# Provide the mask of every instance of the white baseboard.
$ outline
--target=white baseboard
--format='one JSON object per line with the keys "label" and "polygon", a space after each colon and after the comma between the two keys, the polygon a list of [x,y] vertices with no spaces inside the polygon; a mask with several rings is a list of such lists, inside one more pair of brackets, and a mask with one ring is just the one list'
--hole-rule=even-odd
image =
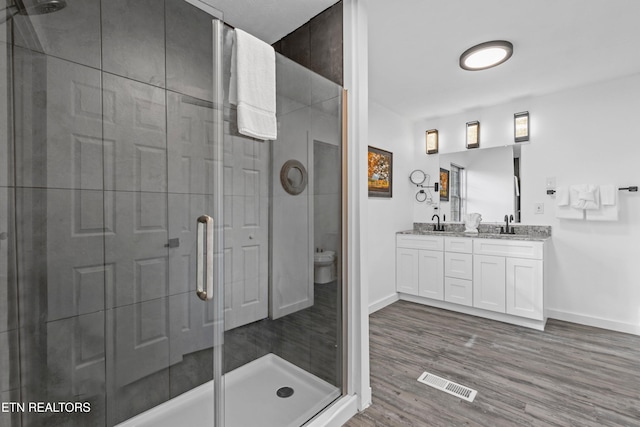
{"label": "white baseboard", "polygon": [[580,314],[552,309],[545,309],[548,318],[600,328],[620,332],[636,335],[640,335],[640,325],[627,323]]}
{"label": "white baseboard", "polygon": [[399,300],[399,297],[397,293],[394,293],[386,297],[380,299],[369,305],[369,314],[371,314],[395,302]]}

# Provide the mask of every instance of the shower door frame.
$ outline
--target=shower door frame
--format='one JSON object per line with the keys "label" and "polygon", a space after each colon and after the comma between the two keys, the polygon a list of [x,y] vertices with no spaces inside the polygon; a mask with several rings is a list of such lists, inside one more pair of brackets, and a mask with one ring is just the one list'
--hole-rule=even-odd
{"label": "shower door frame", "polygon": [[[214,211],[212,212],[213,228],[213,265],[208,265],[205,273],[213,282],[213,294],[204,298],[213,300],[213,385],[214,427],[224,427],[224,378],[223,374],[224,358],[224,299],[225,295],[224,282],[224,236],[223,195],[224,155],[223,151],[224,137],[223,131],[224,119],[224,94],[222,73],[223,51],[223,12],[214,7],[209,0],[182,0],[212,16],[212,45],[213,103],[214,122],[213,127],[214,138],[213,157],[213,183],[212,181]],[[193,292],[199,294],[199,290],[194,287]],[[209,270],[213,266],[213,273]],[[207,246],[211,247],[208,241]]]}
{"label": "shower door frame", "polygon": [[[224,136],[223,132],[224,120],[224,108],[222,76],[223,46],[223,19],[218,17],[212,21],[213,43],[214,48],[212,70],[213,74],[214,114],[214,150],[213,197],[214,240],[213,245],[214,256],[213,289],[214,318],[213,331],[213,353],[214,427],[224,427],[225,414],[224,407],[224,378],[223,374],[224,362],[224,334],[225,330],[224,313],[225,286],[224,281],[224,238],[223,195],[224,187],[223,183],[224,169]],[[185,0],[199,8],[205,0]],[[209,13],[206,9],[212,8],[212,5],[202,9]]]}

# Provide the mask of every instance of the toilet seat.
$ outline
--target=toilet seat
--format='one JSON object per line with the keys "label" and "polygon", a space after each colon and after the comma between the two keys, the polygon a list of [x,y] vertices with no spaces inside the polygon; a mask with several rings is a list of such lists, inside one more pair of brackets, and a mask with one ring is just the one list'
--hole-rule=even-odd
{"label": "toilet seat", "polygon": [[333,251],[326,251],[322,252],[315,252],[314,255],[314,263],[318,263],[331,262],[334,260],[335,256],[335,252]]}

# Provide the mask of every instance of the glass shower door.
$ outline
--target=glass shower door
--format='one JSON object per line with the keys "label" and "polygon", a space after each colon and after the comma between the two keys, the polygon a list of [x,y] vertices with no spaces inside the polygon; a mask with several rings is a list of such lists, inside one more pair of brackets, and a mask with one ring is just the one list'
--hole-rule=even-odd
{"label": "glass shower door", "polygon": [[[87,402],[90,411],[19,411],[0,415],[1,426],[115,426],[188,392],[204,390],[214,376],[214,367],[220,363],[213,330],[222,327],[215,312],[216,299],[202,301],[196,294],[198,247],[198,218],[205,214],[216,218],[215,205],[216,145],[220,127],[216,64],[222,15],[199,0],[99,0],[67,1],[53,13],[41,13],[24,0],[24,11],[7,13],[7,22],[1,22],[0,107],[0,322],[0,397],[3,402]],[[214,403],[210,390],[195,422],[213,426]],[[178,410],[177,419],[189,423]]]}
{"label": "glass shower door", "polygon": [[[225,312],[224,355],[224,420],[227,427],[261,426],[270,427],[298,427],[306,423],[341,395],[343,370],[342,299],[342,232],[341,227],[342,167],[342,88],[281,55],[276,54],[276,87],[278,138],[272,141],[262,141],[240,134],[237,125],[237,109],[225,95],[223,149],[223,201]],[[223,87],[228,88],[234,31],[225,27],[223,69]],[[314,277],[315,249],[323,249],[326,277]]]}
{"label": "glass shower door", "polygon": [[[127,27],[123,42],[113,41],[113,46],[124,46],[132,51],[126,60],[118,58],[123,50],[114,51],[114,64],[128,66],[118,75],[103,75],[105,161],[105,229],[105,263],[113,272],[113,306],[107,312],[107,329],[112,333],[107,342],[107,407],[114,423],[121,422],[143,409],[152,408],[197,387],[207,396],[208,405],[199,405],[200,415],[176,412],[172,416],[177,420],[213,426],[214,408],[211,392],[206,386],[212,379],[215,362],[214,341],[216,299],[211,296],[212,265],[205,266],[212,255],[213,227],[197,220],[205,216],[216,219],[214,199],[215,151],[219,129],[215,79],[216,33],[220,28],[220,21],[186,1],[166,0],[164,13],[152,12],[138,2],[128,2],[127,12],[141,10]],[[150,62],[141,60],[136,67],[136,40],[150,34],[149,30],[138,36],[136,24],[146,14],[160,15],[151,22],[164,32],[164,55],[157,57],[165,73],[157,78],[161,85],[142,83],[137,73],[143,73]],[[202,299],[197,295],[196,284],[209,291]],[[114,119],[105,116],[114,111]]]}

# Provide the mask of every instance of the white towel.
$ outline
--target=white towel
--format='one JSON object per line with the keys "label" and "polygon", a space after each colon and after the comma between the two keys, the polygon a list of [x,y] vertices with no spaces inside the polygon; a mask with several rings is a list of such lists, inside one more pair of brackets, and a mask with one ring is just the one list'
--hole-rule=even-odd
{"label": "white towel", "polygon": [[569,188],[565,186],[561,186],[556,189],[556,206],[559,207],[567,206],[570,204],[569,193]]}
{"label": "white towel", "polygon": [[600,208],[600,202],[599,189],[597,186],[589,184],[584,184],[580,185],[572,185],[570,188],[570,194],[571,206],[576,209],[593,210]]}
{"label": "white towel", "polygon": [[609,184],[607,185],[601,185],[599,189],[600,189],[600,193],[601,203],[604,207],[605,206],[617,205],[617,189],[615,185]]}
{"label": "white towel", "polygon": [[590,210],[586,211],[586,219],[593,221],[617,221],[619,217],[619,210],[617,205],[612,206],[601,206],[601,208],[597,210]]}
{"label": "white towel", "polygon": [[236,37],[232,52],[231,81],[229,95],[230,103],[237,104],[237,113],[238,129],[241,134],[260,139],[277,139],[275,64],[275,51],[271,46],[242,30],[236,29],[235,33]]}
{"label": "white towel", "polygon": [[590,210],[586,211],[586,219],[594,221],[618,221],[619,209],[617,202],[617,187],[613,185],[601,185],[599,188],[600,193],[601,205],[600,209],[596,210]]}
{"label": "white towel", "polygon": [[[584,219],[584,211],[581,209],[574,209],[571,205],[570,194],[569,187],[565,186],[561,186],[556,189],[556,208],[555,213],[557,218],[564,219],[577,219],[581,220]],[[576,195],[577,198],[577,192]]]}
{"label": "white towel", "polygon": [[566,206],[562,206],[556,207],[555,216],[560,219],[575,219],[580,220],[584,219],[584,210],[572,208],[572,207],[568,205]]}

